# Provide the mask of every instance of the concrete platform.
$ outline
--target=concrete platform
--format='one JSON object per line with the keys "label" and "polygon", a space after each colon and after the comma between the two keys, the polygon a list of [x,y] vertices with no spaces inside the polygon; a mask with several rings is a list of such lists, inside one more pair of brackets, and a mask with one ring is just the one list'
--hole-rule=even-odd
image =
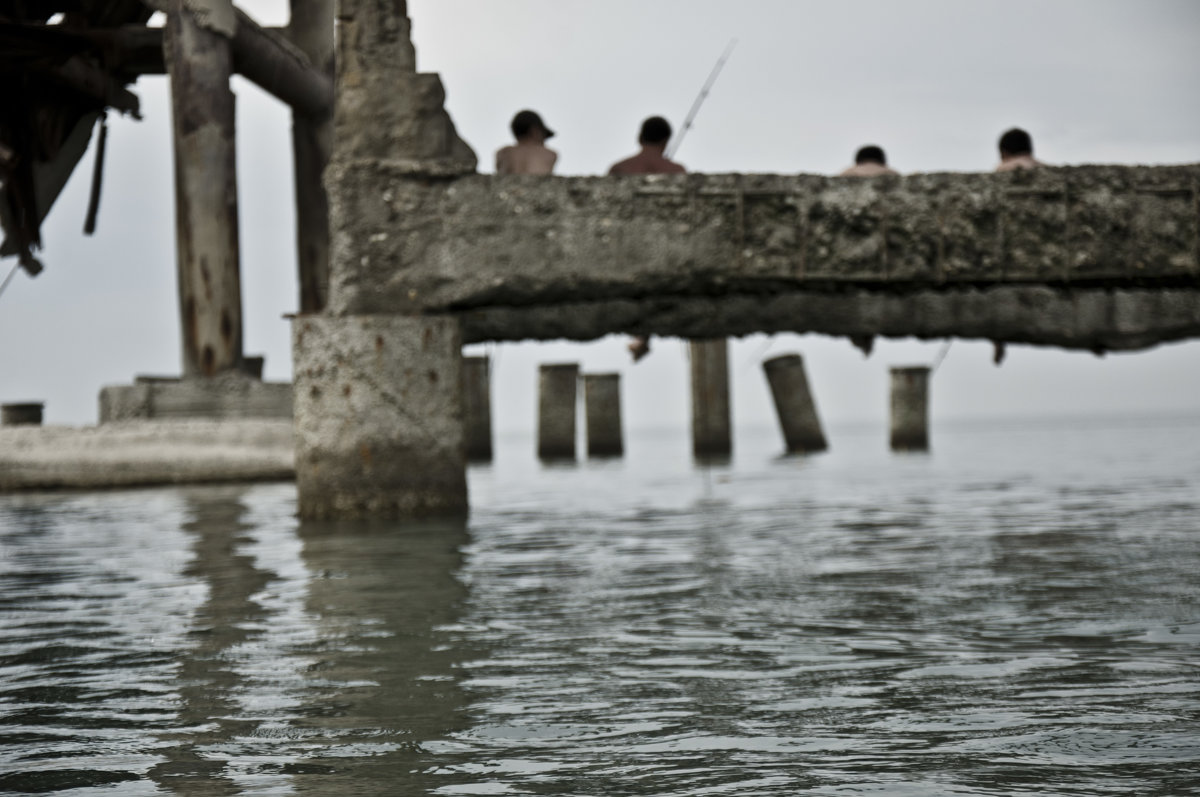
{"label": "concrete platform", "polygon": [[21,426],[0,428],[0,492],[58,489],[97,489],[196,483],[290,480],[295,476],[292,420],[262,419],[232,419],[228,420],[148,420],[113,423],[95,427],[50,427]]}

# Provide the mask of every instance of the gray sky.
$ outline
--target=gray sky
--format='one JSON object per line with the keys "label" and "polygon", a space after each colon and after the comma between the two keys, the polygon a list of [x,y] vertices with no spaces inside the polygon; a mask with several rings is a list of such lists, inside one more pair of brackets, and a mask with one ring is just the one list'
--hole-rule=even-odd
{"label": "gray sky", "polygon": [[[736,36],[737,48],[677,156],[694,172],[835,172],[845,167],[860,144],[880,143],[900,171],[987,171],[996,164],[995,140],[1005,128],[1018,124],[1033,132],[1038,156],[1053,163],[1191,163],[1200,161],[1200,104],[1193,99],[1200,69],[1200,3],[1190,0],[907,0],[742,0],[409,0],[420,69],[441,73],[457,129],[479,154],[481,171],[491,171],[493,150],[508,142],[507,121],[522,106],[538,109],[558,134],[559,174],[597,174],[633,151],[638,124],[646,115],[663,114],[679,125],[722,49]],[[88,155],[44,227],[46,272],[33,281],[20,273],[0,301],[0,401],[46,400],[48,423],[94,423],[100,386],[131,381],[135,374],[178,374],[180,366],[175,270],[169,108],[165,78],[143,78],[137,85],[146,121],[112,120],[98,234],[81,236],[92,156]],[[1200,341],[1110,357],[1013,346],[1003,367],[992,367],[990,344],[955,342],[933,383],[933,419],[1075,413],[1194,412],[1200,409]],[[281,316],[297,308],[288,109],[238,79],[240,206],[246,351],[266,354],[268,379],[290,379],[289,331]],[[804,354],[819,409],[827,422],[885,421],[888,366],[932,362],[941,344],[882,340],[869,360],[843,340],[786,335],[737,341],[731,353],[736,424],[774,423],[759,363],[763,357],[795,350]],[[686,364],[681,343],[665,340],[636,368],[629,364],[621,338],[588,344],[522,344],[496,348],[495,422],[500,430],[533,429],[537,362],[579,361],[586,370],[623,372],[629,427],[687,424]],[[239,5],[266,25],[286,22],[287,0],[244,0]]]}

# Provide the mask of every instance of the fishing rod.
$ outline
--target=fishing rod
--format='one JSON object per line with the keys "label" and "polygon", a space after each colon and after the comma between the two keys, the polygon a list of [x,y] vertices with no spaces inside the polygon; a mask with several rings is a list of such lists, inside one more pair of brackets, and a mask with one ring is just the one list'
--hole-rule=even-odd
{"label": "fishing rod", "polygon": [[729,43],[704,84],[699,94],[693,103],[678,134],[671,143],[665,154],[668,159],[672,158],[679,148],[683,139],[692,126],[696,116],[737,43],[737,39],[733,38]]}

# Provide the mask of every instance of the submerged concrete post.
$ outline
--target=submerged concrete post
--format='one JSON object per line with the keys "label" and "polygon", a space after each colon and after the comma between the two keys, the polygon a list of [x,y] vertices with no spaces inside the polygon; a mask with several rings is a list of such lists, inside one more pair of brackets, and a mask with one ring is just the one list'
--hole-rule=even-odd
{"label": "submerged concrete post", "polygon": [[770,387],[788,453],[811,453],[827,450],[827,442],[822,430],[816,407],[810,391],[801,354],[788,354],[772,358],[763,363],[763,368]]}
{"label": "submerged concrete post", "polygon": [[576,459],[576,417],[577,387],[579,368],[578,364],[551,364],[539,366],[539,377],[538,457],[545,459]]}
{"label": "submerged concrete post", "polygon": [[698,457],[727,456],[732,452],[731,417],[730,408],[728,358],[728,345],[726,339],[690,340],[689,347],[691,370],[692,419],[693,454]]}
{"label": "submerged concrete post", "polygon": [[486,356],[463,357],[463,395],[465,426],[466,451],[467,459],[475,461],[491,461],[493,454],[490,397],[490,359]]}
{"label": "submerged concrete post", "polygon": [[229,84],[233,69],[231,40],[236,30],[236,18],[231,0],[212,0],[201,15],[188,4],[174,0],[166,17],[165,59],[170,78],[173,113],[178,288],[182,331],[183,376],[209,376],[242,368],[243,338],[235,152],[235,100]]}
{"label": "submerged concrete post", "polygon": [[928,388],[931,369],[924,366],[891,368],[890,420],[891,424],[890,444],[893,451],[925,451],[929,449],[928,423]]}
{"label": "submerged concrete post", "polygon": [[463,436],[461,336],[457,320],[443,316],[355,316],[341,317],[302,316],[293,320],[295,463],[301,518],[450,515],[468,511]]}
{"label": "submerged concrete post", "polygon": [[620,375],[616,373],[607,374],[588,374],[584,376],[584,390],[586,415],[587,452],[589,457],[623,456],[623,438],[621,416],[620,387]]}

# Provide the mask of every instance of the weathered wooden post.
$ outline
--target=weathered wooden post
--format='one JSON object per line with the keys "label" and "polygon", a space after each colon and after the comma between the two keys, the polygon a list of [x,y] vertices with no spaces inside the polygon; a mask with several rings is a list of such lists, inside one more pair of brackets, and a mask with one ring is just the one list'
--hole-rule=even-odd
{"label": "weathered wooden post", "polygon": [[623,455],[623,438],[621,416],[620,385],[620,375],[616,373],[584,375],[584,394],[586,413],[587,452],[589,457],[618,457]]}
{"label": "weathered wooden post", "polygon": [[929,449],[928,421],[928,392],[931,369],[924,366],[891,368],[890,421],[891,425],[890,444],[893,451],[925,451]]}
{"label": "weathered wooden post", "polygon": [[572,364],[547,364],[539,366],[538,456],[544,460],[576,459],[576,412],[579,365]]}
{"label": "weathered wooden post", "polygon": [[229,83],[233,70],[232,41],[238,22],[231,0],[206,0],[203,15],[183,0],[172,0],[166,20],[165,56],[171,87],[175,173],[178,290],[181,310],[183,376],[209,376],[242,368],[243,340],[235,153],[235,102]]}
{"label": "weathered wooden post", "polygon": [[[325,306],[328,298],[330,241],[328,198],[322,180],[332,150],[333,116],[331,106],[326,113],[309,113],[293,108],[293,140],[300,306],[301,313],[320,312]],[[335,46],[335,0],[290,0],[291,16],[288,28],[289,39],[309,58],[315,68],[332,80],[334,76]]]}
{"label": "weathered wooden post", "polygon": [[693,454],[697,457],[723,457],[732,454],[732,442],[728,363],[728,345],[726,339],[690,340],[689,347],[691,370],[692,419]]}
{"label": "weathered wooden post", "polygon": [[806,375],[802,357],[798,354],[788,354],[772,358],[762,364],[770,387],[788,453],[812,453],[826,450],[828,446],[822,430],[815,403],[812,397]]}
{"label": "weathered wooden post", "polygon": [[375,306],[380,280],[394,279],[410,256],[403,245],[412,236],[396,235],[402,204],[417,185],[474,172],[476,157],[460,139],[442,105],[444,94],[438,76],[417,74],[404,1],[343,2],[338,5],[334,147],[325,182],[330,194],[331,264],[329,301],[321,314],[299,315],[293,322],[296,452],[299,515],[306,517],[453,515],[467,511],[466,461],[464,440],[462,336],[458,319],[449,315],[423,314],[418,306]]}
{"label": "weathered wooden post", "polygon": [[489,462],[493,455],[490,395],[490,359],[486,356],[463,357],[463,395],[465,426],[466,454],[469,460]]}

